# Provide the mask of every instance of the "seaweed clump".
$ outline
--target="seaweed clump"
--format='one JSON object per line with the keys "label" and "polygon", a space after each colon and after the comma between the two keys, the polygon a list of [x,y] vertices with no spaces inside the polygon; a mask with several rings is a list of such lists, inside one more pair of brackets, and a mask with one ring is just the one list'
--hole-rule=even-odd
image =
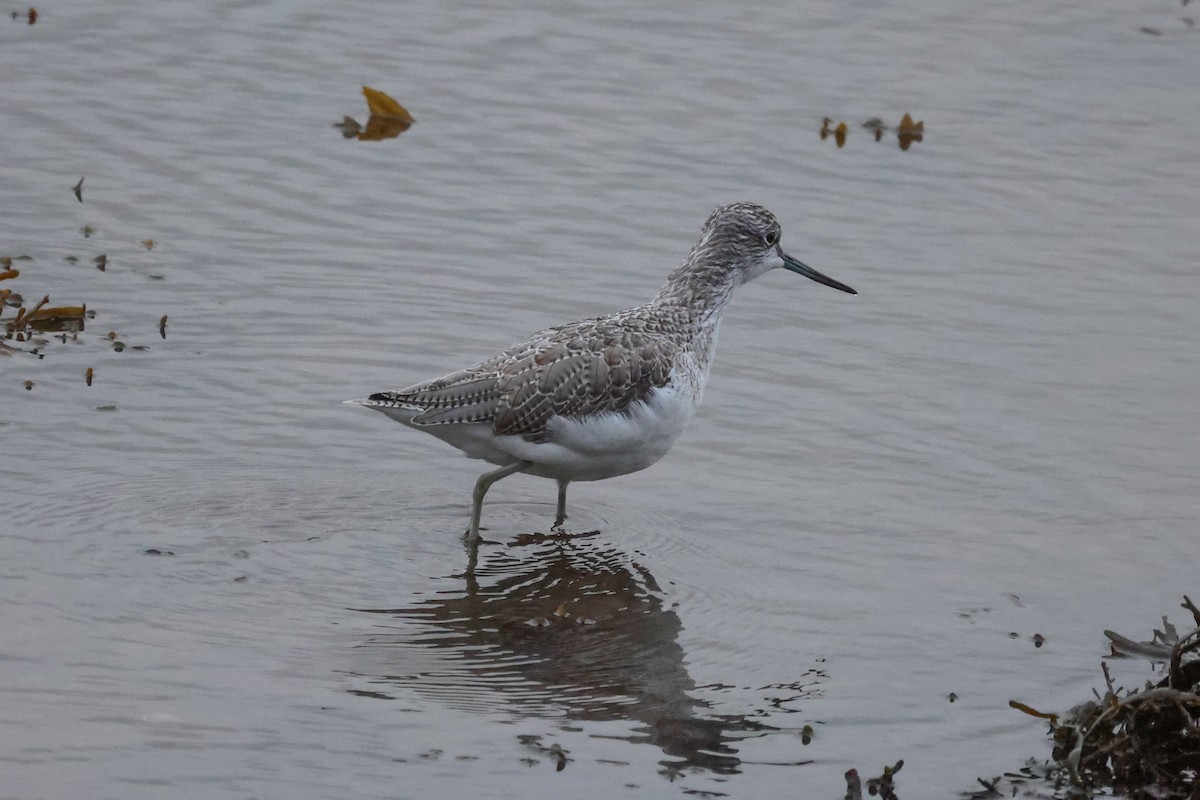
{"label": "seaweed clump", "polygon": [[1111,789],[1135,800],[1197,800],[1200,796],[1200,611],[1186,595],[1182,606],[1192,613],[1196,627],[1182,636],[1163,616],[1163,630],[1156,629],[1151,641],[1137,642],[1108,630],[1104,632],[1112,644],[1111,657],[1143,656],[1164,664],[1166,675],[1156,684],[1148,682],[1142,689],[1116,687],[1106,664],[1102,665],[1107,689],[1062,716],[1037,711],[1013,700],[1010,706],[1048,720],[1054,744],[1053,757],[1060,771],[1065,771],[1072,786],[1087,793]]}

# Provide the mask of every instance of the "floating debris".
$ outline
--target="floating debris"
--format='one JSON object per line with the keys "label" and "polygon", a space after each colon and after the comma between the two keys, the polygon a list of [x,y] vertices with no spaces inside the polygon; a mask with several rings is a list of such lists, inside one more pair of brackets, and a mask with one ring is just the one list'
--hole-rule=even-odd
{"label": "floating debris", "polygon": [[[45,295],[31,310],[27,310],[23,305],[19,305],[16,317],[10,321],[6,322],[4,328],[6,337],[15,337],[17,341],[24,341],[34,332],[78,331],[84,329],[84,320],[87,313],[86,306],[45,307],[49,300],[49,295]],[[0,310],[4,303],[20,296],[5,290],[0,293]]]}
{"label": "floating debris", "polygon": [[848,126],[844,121],[835,126],[832,125],[833,120],[825,116],[820,133],[821,139],[824,140],[833,134],[836,143],[839,148],[843,147],[847,138]]}
{"label": "floating debris", "polygon": [[106,254],[101,254],[93,259],[93,261],[101,272],[106,271],[107,263],[107,258]]}
{"label": "floating debris", "polygon": [[1015,700],[1009,703],[1014,709],[1049,722],[1055,766],[1046,771],[1046,780],[1058,780],[1065,774],[1072,785],[1087,792],[1111,790],[1130,797],[1163,800],[1193,800],[1200,795],[1200,611],[1186,595],[1182,607],[1192,612],[1196,627],[1183,636],[1163,617],[1163,630],[1155,630],[1152,641],[1138,642],[1106,630],[1115,657],[1144,656],[1167,665],[1167,675],[1156,684],[1130,690],[1116,686],[1106,663],[1102,663],[1106,691],[1063,714],[1041,712]]}
{"label": "floating debris", "polygon": [[94,373],[93,368],[89,367],[86,371],[85,376],[87,386],[92,386]]}
{"label": "floating debris", "polygon": [[411,114],[399,103],[385,93],[364,85],[361,90],[368,104],[369,117],[365,128],[350,116],[344,116],[342,123],[336,123],[332,126],[340,130],[345,138],[356,138],[362,141],[377,141],[394,138],[408,129],[415,121]]}
{"label": "floating debris", "polygon": [[332,126],[342,131],[344,138],[355,138],[362,130],[362,126],[355,120],[351,117],[345,115],[341,123],[334,123]]}
{"label": "floating debris", "polygon": [[923,121],[914,122],[910,114],[905,113],[897,129],[897,133],[900,149],[903,151],[907,151],[913,142],[919,142],[923,141],[923,136],[924,126]]}
{"label": "floating debris", "polygon": [[166,336],[166,332],[168,317],[168,315],[164,314],[159,321],[158,327],[161,338],[165,340]]}
{"label": "floating debris", "polygon": [[90,225],[86,225],[81,229],[85,238],[90,238],[91,235],[97,232],[98,229]]}
{"label": "floating debris", "polygon": [[[914,121],[909,113],[905,113],[902,119],[895,129],[898,141],[901,150],[907,151],[913,142],[921,142],[923,138],[924,126],[923,121]],[[833,136],[838,147],[844,147],[848,134],[848,126],[844,121],[839,123],[835,126],[832,119],[824,116],[820,134],[822,141]],[[881,141],[884,133],[888,128],[880,117],[872,117],[861,124],[861,128],[871,131],[876,142]]]}
{"label": "floating debris", "polygon": [[142,240],[142,244],[147,250],[151,250],[155,245],[155,240],[147,238],[149,239]]}
{"label": "floating debris", "polygon": [[39,332],[76,332],[84,329],[88,311],[85,304],[81,306],[70,306],[39,308],[26,315],[25,322],[28,327]]}
{"label": "floating debris", "polygon": [[[894,777],[903,767],[904,761],[900,760],[891,766],[885,766],[881,775],[867,780],[866,785],[868,794],[872,797],[878,796],[884,800],[898,800],[895,790]],[[847,789],[845,800],[862,800],[863,796],[862,791],[863,785],[856,769],[850,769],[845,774]]]}
{"label": "floating debris", "polygon": [[861,127],[872,131],[876,142],[880,141],[885,130],[886,126],[881,119],[876,116],[862,123]]}
{"label": "floating debris", "polygon": [[[541,744],[541,735],[523,734],[517,737],[521,744],[538,752],[552,757],[556,764],[556,773],[564,770],[568,762],[573,760],[568,757],[569,752],[556,743],[546,746]],[[531,759],[530,767],[539,762]]]}
{"label": "floating debris", "polygon": [[84,177],[81,177],[80,181],[73,187],[73,192],[79,202],[82,203],[82,189],[84,181]]}
{"label": "floating debris", "polygon": [[35,384],[34,380],[26,380],[23,385],[26,390],[32,390]]}

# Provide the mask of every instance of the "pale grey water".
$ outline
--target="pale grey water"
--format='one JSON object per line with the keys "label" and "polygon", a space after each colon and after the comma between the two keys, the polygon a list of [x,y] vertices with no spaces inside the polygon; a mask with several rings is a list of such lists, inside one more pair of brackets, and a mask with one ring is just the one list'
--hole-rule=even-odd
{"label": "pale grey water", "polygon": [[[97,311],[78,344],[49,342],[44,357],[0,356],[0,798],[665,796],[704,790],[739,798],[842,796],[846,768],[869,775],[902,757],[901,797],[951,796],[1046,751],[1042,725],[1007,708],[1009,698],[1063,710],[1098,686],[1103,627],[1139,636],[1198,584],[1200,328],[1196,322],[1200,35],[1173,1],[981,4],[939,2],[479,5],[301,2],[65,2],[43,6],[36,26],[0,18],[0,255],[32,255],[12,289]],[[644,474],[572,488],[572,527],[600,533],[563,545],[518,539],[551,524],[554,484],[518,476],[496,485],[485,513],[491,537],[472,580],[459,539],[477,466],[442,444],[339,401],[460,367],[540,327],[645,301],[689,248],[714,205],[745,198],[774,210],[789,252],[860,291],[855,299],[780,272],[742,289],[727,317],[705,406],[672,454]],[[391,93],[418,119],[398,140],[347,142],[330,125],[347,113],[363,121],[362,83]],[[906,110],[926,123],[926,138],[906,153],[857,129],[871,115],[894,124]],[[852,125],[843,150],[816,136],[824,115]],[[147,350],[112,352],[106,332]],[[552,744],[573,759],[556,773]],[[85,175],[82,206],[69,190]]]}

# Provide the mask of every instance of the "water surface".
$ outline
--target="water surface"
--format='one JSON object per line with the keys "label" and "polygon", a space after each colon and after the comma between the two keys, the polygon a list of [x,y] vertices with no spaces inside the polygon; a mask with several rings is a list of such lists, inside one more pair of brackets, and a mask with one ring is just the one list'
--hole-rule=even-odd
{"label": "water surface", "polygon": [[[900,796],[951,796],[1047,751],[1039,724],[1007,708],[1009,698],[1059,710],[1091,696],[1108,627],[1137,637],[1195,587],[1200,338],[1195,320],[1200,114],[1189,79],[1200,67],[1200,39],[1175,2],[1079,4],[827,3],[648,8],[632,3],[457,7],[319,2],[117,2],[44,7],[35,25],[0,19],[3,151],[0,255],[28,254],[15,290],[96,310],[81,339],[0,358],[2,767],[5,798],[213,796],[371,797],[662,796],[708,791],[732,797],[841,796],[847,768],[870,776],[901,757]],[[759,201],[781,218],[787,251],[861,292],[854,299],[780,271],[742,289],[728,313],[705,405],[675,450],[645,473],[571,488],[572,537],[548,540],[554,484],[518,475],[494,487],[484,514],[491,544],[471,563],[459,540],[478,467],[444,445],[339,401],[463,367],[537,328],[646,301],[692,244],[712,207],[735,200]],[[391,142],[347,141],[331,126],[346,114],[364,117],[361,84],[388,91],[418,122]],[[926,137],[906,151],[857,127],[874,115],[894,125],[906,111],[925,122]],[[844,148],[816,135],[825,116],[850,124]],[[69,191],[85,175],[82,205]]]}

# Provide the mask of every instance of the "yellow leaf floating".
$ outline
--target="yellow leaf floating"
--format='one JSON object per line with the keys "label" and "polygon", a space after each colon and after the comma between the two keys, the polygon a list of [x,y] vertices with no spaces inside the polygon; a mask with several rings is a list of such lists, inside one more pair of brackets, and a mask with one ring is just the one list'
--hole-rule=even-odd
{"label": "yellow leaf floating", "polygon": [[848,129],[847,123],[843,122],[839,123],[834,132],[835,141],[838,147],[840,148],[844,146],[846,140]]}
{"label": "yellow leaf floating", "polygon": [[345,116],[342,123],[337,123],[333,126],[340,129],[346,138],[356,138],[363,141],[377,141],[396,137],[410,127],[415,121],[411,114],[401,104],[385,93],[367,86],[362,86],[362,92],[367,102],[370,115],[365,127],[360,127],[356,121]]}
{"label": "yellow leaf floating", "polygon": [[905,113],[897,129],[899,133],[910,134],[914,134],[923,133],[923,121],[915,123],[910,114]]}
{"label": "yellow leaf floating", "polygon": [[847,124],[843,121],[839,123],[836,127],[832,127],[833,120],[825,116],[820,133],[820,138],[824,140],[833,134],[836,143],[839,148],[845,144],[848,130]]}
{"label": "yellow leaf floating", "polygon": [[362,92],[367,102],[371,115],[400,120],[410,125],[415,121],[410,113],[399,103],[387,94],[367,86],[362,86]]}
{"label": "yellow leaf floating", "polygon": [[914,122],[910,114],[906,112],[897,128],[897,134],[899,145],[902,150],[907,151],[912,142],[923,142],[923,132],[924,128],[923,121]]}

